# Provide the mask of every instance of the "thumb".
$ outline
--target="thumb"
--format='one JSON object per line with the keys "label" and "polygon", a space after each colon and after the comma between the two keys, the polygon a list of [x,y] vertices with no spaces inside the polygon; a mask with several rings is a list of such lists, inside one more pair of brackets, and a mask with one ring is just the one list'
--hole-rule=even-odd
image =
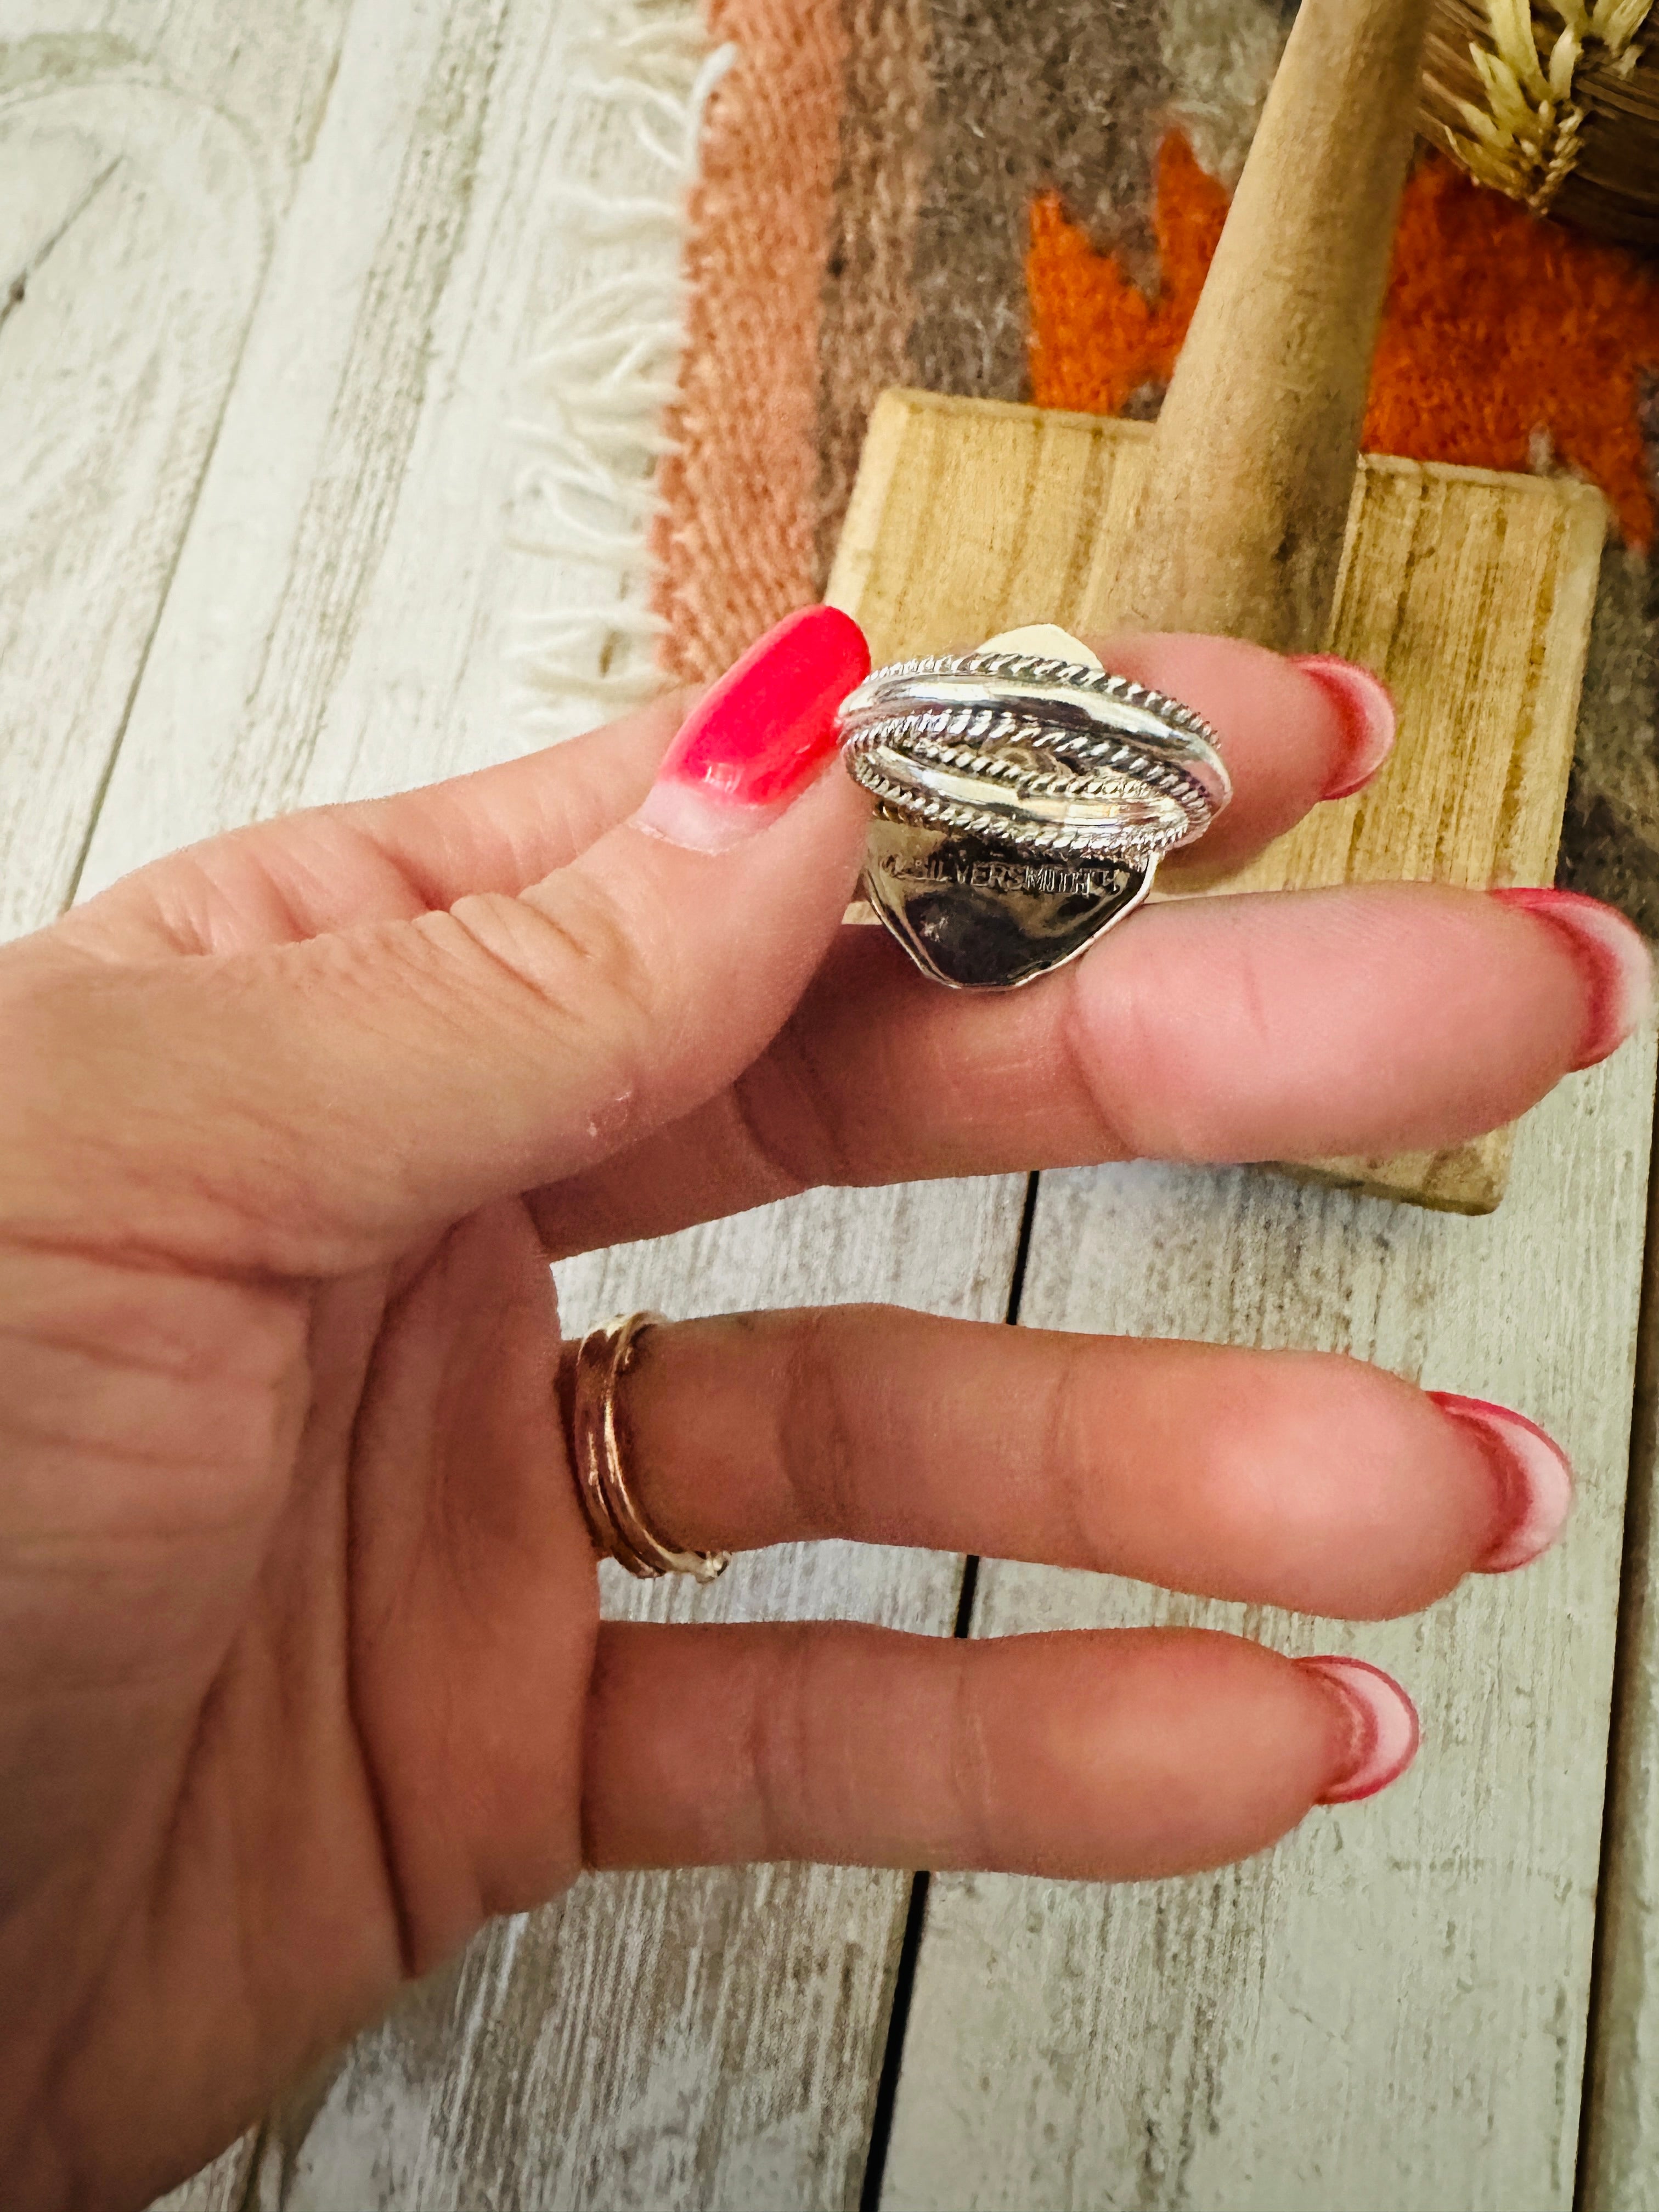
{"label": "thumb", "polygon": [[198,1261],[311,1274],[370,1264],[488,1200],[560,1178],[698,1105],[737,1075],[781,1028],[831,940],[857,877],[868,804],[848,776],[821,772],[836,750],[835,709],[870,667],[863,634],[838,611],[815,607],[792,617],[760,641],[692,712],[639,811],[571,863],[519,895],[475,893],[440,911],[254,951],[134,969],[56,970],[35,1011],[33,1061],[51,1070],[29,1152],[68,1169],[14,1194],[34,1218],[58,1185],[71,1222],[94,1215],[144,1248]]}

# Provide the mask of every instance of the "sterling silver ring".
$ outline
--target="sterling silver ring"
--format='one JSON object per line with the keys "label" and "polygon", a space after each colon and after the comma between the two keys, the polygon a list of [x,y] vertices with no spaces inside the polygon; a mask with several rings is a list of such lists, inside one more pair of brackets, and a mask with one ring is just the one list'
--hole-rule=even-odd
{"label": "sterling silver ring", "polygon": [[840,737],[848,772],[876,799],[863,884],[872,908],[927,974],[957,988],[1007,988],[1031,981],[1077,955],[1145,899],[1162,855],[1202,836],[1232,795],[1215,732],[1186,705],[1107,672],[1080,641],[1046,626],[1006,634],[971,652],[908,660],[877,670],[841,707]]}

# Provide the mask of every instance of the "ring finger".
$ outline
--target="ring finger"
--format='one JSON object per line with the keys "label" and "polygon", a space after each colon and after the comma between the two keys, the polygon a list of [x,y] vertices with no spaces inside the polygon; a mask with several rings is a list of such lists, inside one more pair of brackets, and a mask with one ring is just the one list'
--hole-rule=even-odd
{"label": "ring finger", "polygon": [[739,1551],[789,1540],[839,1538],[1000,1556],[1112,1572],[1201,1594],[1357,1619],[1389,1617],[1429,1604],[1469,1571],[1516,1567],[1554,1540],[1571,1503],[1571,1474],[1559,1451],[1521,1417],[1462,1400],[1437,1400],[1364,1363],[1328,1355],[1091,1337],[964,1322],[879,1308],[842,1308],[694,1322],[646,1330],[617,1390],[629,1486],[650,1528],[690,1550]]}

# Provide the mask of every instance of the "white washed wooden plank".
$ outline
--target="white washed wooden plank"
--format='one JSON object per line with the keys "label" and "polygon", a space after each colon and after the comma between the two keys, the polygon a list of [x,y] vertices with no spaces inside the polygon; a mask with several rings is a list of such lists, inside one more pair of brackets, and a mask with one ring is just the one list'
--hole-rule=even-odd
{"label": "white washed wooden plank", "polygon": [[68,0],[0,0],[0,935],[48,921],[69,896],[217,427],[264,266],[270,227],[319,118],[334,65],[346,0],[307,0],[247,24],[235,0],[179,0],[171,7],[89,6]]}
{"label": "white washed wooden plank", "polygon": [[52,917],[66,899],[218,420],[264,263],[263,209],[245,141],[221,116],[167,90],[110,82],[17,94],[0,106],[0,283],[26,288],[0,325],[0,720],[6,769],[0,783],[0,930],[9,935]]}
{"label": "white washed wooden plank", "polygon": [[252,2133],[239,2141],[200,2173],[152,2205],[149,2212],[241,2212],[246,2203],[254,2166],[258,2136]]}
{"label": "white washed wooden plank", "polygon": [[1417,1620],[1353,1627],[1162,1596],[1140,1586],[997,1564],[982,1570],[975,1632],[1171,1620],[1232,1626],[1291,1650],[1351,1650],[1395,1671],[1422,1703],[1425,1746],[1413,1773],[1373,1804],[1316,1814],[1278,1851],[1216,1876],[1118,1889],[951,1876],[933,1884],[883,2198],[885,2212],[1042,2212],[1176,2203],[1194,2212],[1534,2212],[1571,2201],[1596,1877],[1654,1073],[1650,1033],[1598,1072],[1572,1079],[1522,1123],[1511,1194],[1491,1218],[1463,1220],[1248,1174],[1128,1168],[1044,1178],[1023,1310],[1037,1325],[1348,1349],[1416,1378],[1521,1406],[1565,1441],[1582,1478],[1578,1510],[1562,1548],[1522,1577],[1478,1579]]}
{"label": "white washed wooden plank", "polygon": [[1598,1929],[1598,1970],[1590,2026],[1590,2058],[1580,2212],[1659,2212],[1659,1549],[1655,1543],[1655,1496],[1659,1474],[1659,1316],[1654,1272],[1659,1245],[1659,1187],[1650,1189],[1648,1280],[1638,1364],[1619,1644],[1615,1715]]}
{"label": "white washed wooden plank", "polygon": [[283,204],[282,183],[307,157],[328,98],[350,0],[286,0],[281,7],[252,9],[242,0],[0,0],[0,93],[25,82],[67,84],[114,78],[161,86],[215,109],[242,131],[272,189],[273,209]]}
{"label": "white washed wooden plank", "polygon": [[[434,358],[433,320],[471,205],[483,118],[499,57],[501,0],[377,0],[354,11],[330,108],[276,249],[239,378],[141,686],[82,883],[89,891],[160,851],[296,801],[323,713],[358,635],[365,584],[383,554],[419,421],[442,408],[456,363]],[[420,615],[449,647],[454,609],[477,610],[453,575],[456,530],[441,524],[423,536]],[[465,409],[474,459],[484,465],[500,434],[500,380]],[[385,667],[386,689],[406,696],[401,668]],[[392,622],[407,650],[418,623]]]}
{"label": "white washed wooden plank", "polygon": [[[569,48],[592,25],[574,0],[411,0],[394,63],[385,58],[386,0],[369,0],[355,18],[329,115],[282,241],[86,869],[88,890],[181,842],[285,807],[390,790],[510,757],[544,739],[507,709],[507,648],[516,610],[588,602],[616,586],[590,568],[514,550],[511,503],[525,456],[508,434],[525,361],[570,298],[623,265],[656,257],[671,283],[678,247],[672,234],[597,248],[581,244],[563,189],[571,177],[626,193],[641,159],[627,123],[569,98]],[[569,728],[595,718],[576,707]]]}

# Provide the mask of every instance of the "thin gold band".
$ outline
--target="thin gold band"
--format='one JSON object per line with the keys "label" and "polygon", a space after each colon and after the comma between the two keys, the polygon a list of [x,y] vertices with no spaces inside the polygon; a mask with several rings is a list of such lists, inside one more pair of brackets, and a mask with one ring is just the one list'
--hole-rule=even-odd
{"label": "thin gold band", "polygon": [[663,1316],[649,1311],[617,1317],[586,1334],[576,1352],[572,1393],[571,1447],[580,1500],[596,1548],[641,1579],[657,1579],[671,1574],[686,1574],[706,1584],[718,1577],[729,1564],[730,1554],[684,1550],[670,1544],[649,1528],[633,1497],[626,1476],[618,1430],[617,1391],[643,1332],[662,1322]]}

